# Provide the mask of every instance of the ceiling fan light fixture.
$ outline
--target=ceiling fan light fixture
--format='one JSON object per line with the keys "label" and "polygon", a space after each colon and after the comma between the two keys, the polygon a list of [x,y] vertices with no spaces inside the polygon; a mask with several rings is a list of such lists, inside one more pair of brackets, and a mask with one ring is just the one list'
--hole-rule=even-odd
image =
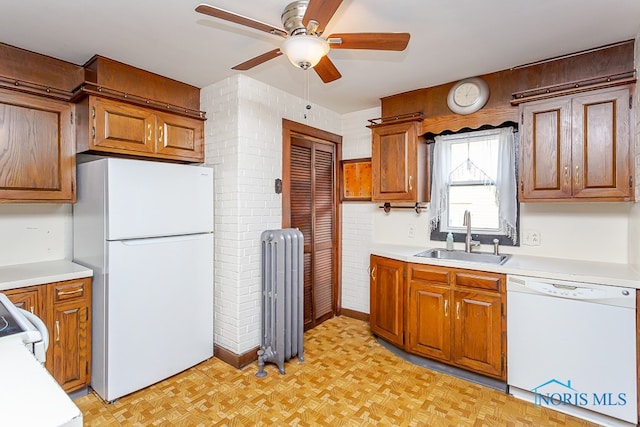
{"label": "ceiling fan light fixture", "polygon": [[280,49],[288,58],[292,64],[305,70],[314,67],[329,51],[330,47],[326,40],[316,36],[303,34],[299,35],[291,36],[283,41]]}

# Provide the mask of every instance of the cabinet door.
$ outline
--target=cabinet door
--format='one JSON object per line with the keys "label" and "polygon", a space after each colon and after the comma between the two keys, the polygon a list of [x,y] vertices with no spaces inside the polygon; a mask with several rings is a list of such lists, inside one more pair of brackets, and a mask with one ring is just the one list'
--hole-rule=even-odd
{"label": "cabinet door", "polygon": [[501,379],[505,379],[503,344],[502,298],[499,294],[481,293],[453,290],[454,309],[454,331],[452,361],[459,366],[463,367]]}
{"label": "cabinet door", "polygon": [[370,306],[370,324],[372,332],[392,343],[402,347],[404,343],[404,329],[403,325],[404,319],[404,262],[371,255]]}
{"label": "cabinet door", "polygon": [[199,120],[180,116],[157,113],[157,130],[156,134],[157,138],[157,142],[156,149],[158,154],[167,155],[174,159],[181,159],[191,161],[204,161],[203,143],[204,139],[204,123]]}
{"label": "cabinet door", "polygon": [[418,122],[408,122],[377,127],[372,129],[372,201],[401,201],[416,202],[418,190],[417,144],[418,134]]}
{"label": "cabinet door", "polygon": [[53,354],[53,376],[65,391],[75,390],[87,384],[89,372],[88,344],[88,331],[89,315],[88,308],[82,301],[54,306],[54,328],[52,336]]}
{"label": "cabinet door", "polygon": [[[31,287],[21,288],[10,290],[6,290],[2,291],[16,307],[29,311],[37,316],[41,316],[42,311],[41,309],[42,297],[40,294],[40,290],[36,285]],[[46,322],[46,318],[41,320]]]}
{"label": "cabinet door", "polygon": [[571,180],[571,100],[566,98],[527,103],[522,106],[522,119],[519,196],[521,202],[531,199],[555,199],[570,198],[572,193]]}
{"label": "cabinet door", "polygon": [[575,96],[572,101],[572,154],[573,196],[580,198],[612,198],[629,199],[631,194],[630,173],[629,90],[625,89],[605,90]]}
{"label": "cabinet door", "polygon": [[407,351],[425,356],[439,359],[448,362],[450,358],[451,331],[450,327],[450,287],[438,286],[417,281],[410,281],[408,293],[407,322]]}
{"label": "cabinet door", "polygon": [[0,89],[0,202],[37,202],[42,201],[75,202],[75,142],[72,121],[73,106],[68,103],[33,96]]}
{"label": "cabinet door", "polygon": [[92,129],[90,133],[91,142],[88,147],[92,150],[129,154],[150,154],[155,152],[156,130],[156,119],[154,113],[150,110],[111,100],[91,96],[89,103],[90,115],[92,123]]}
{"label": "cabinet door", "polygon": [[91,296],[90,279],[74,280],[54,283],[49,285],[50,300],[53,314],[50,334],[52,351],[51,365],[47,364],[54,377],[67,393],[88,385],[90,380],[90,362],[91,342],[90,327],[91,321],[90,302]]}

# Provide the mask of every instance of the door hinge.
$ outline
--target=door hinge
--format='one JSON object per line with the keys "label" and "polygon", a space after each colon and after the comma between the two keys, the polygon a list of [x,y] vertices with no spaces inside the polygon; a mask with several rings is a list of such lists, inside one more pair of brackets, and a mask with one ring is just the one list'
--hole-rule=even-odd
{"label": "door hinge", "polygon": [[501,371],[504,371],[505,367],[505,357],[503,353],[501,356]]}
{"label": "door hinge", "polygon": [[631,174],[629,177],[629,189],[632,190],[633,188],[633,177]]}
{"label": "door hinge", "polygon": [[629,108],[632,109],[633,107],[633,95],[630,95],[629,98]]}
{"label": "door hinge", "polygon": [[73,125],[74,123],[74,116],[73,112],[71,113],[70,114],[70,124]]}
{"label": "door hinge", "polygon": [[75,192],[75,182],[72,181],[71,184],[71,189],[72,193]]}
{"label": "door hinge", "polygon": [[519,123],[523,124],[524,122],[524,114],[522,111],[521,116],[521,122]]}
{"label": "door hinge", "polygon": [[504,303],[501,303],[501,316],[503,317],[505,316]]}

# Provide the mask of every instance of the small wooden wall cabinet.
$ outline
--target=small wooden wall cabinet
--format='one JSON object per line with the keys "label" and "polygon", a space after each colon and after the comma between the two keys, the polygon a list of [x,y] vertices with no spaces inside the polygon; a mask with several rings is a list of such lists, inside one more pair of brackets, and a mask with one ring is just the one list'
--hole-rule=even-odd
{"label": "small wooden wall cabinet", "polygon": [[78,152],[107,153],[189,162],[204,162],[204,124],[202,120],[159,111],[106,98],[91,95],[83,99],[78,106],[78,118],[76,127]]}
{"label": "small wooden wall cabinet", "polygon": [[429,153],[427,144],[419,139],[420,121],[408,121],[406,122],[372,125],[372,185],[372,202],[407,202],[416,203],[429,201]]}
{"label": "small wooden wall cabinet", "polygon": [[183,162],[204,162],[204,112],[199,111],[200,97],[199,88],[97,55],[84,64],[85,81],[74,98],[77,103],[77,151],[99,154],[111,154]]}
{"label": "small wooden wall cabinet", "polygon": [[42,319],[49,331],[49,347],[46,354],[45,367],[67,393],[89,386],[91,374],[91,278],[84,278],[2,291],[15,305],[33,313]]}
{"label": "small wooden wall cabinet", "polygon": [[373,333],[410,353],[415,354],[504,381],[506,380],[506,287],[506,277],[501,274],[420,264],[409,264],[399,261],[371,255],[371,285],[370,324]]}

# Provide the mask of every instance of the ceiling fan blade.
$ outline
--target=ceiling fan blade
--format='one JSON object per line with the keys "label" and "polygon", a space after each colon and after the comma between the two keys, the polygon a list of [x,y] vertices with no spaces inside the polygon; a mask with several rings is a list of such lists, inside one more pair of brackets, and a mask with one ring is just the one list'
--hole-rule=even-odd
{"label": "ceiling fan blade", "polygon": [[342,0],[310,0],[308,5],[302,22],[304,26],[308,28],[308,24],[311,19],[319,23],[316,33],[317,32],[321,34],[323,32],[326,25],[331,19],[342,2]]}
{"label": "ceiling fan blade", "polygon": [[196,7],[195,11],[203,14],[224,20],[259,30],[272,34],[279,35],[286,38],[289,34],[284,30],[262,22],[231,12],[205,4],[201,4]]}
{"label": "ceiling fan blade", "polygon": [[338,79],[342,77],[342,76],[328,56],[324,56],[313,68],[324,83],[329,83]]}
{"label": "ceiling fan blade", "polygon": [[327,39],[331,49],[358,49],[403,51],[407,46],[410,38],[410,33],[341,33],[330,35]]}
{"label": "ceiling fan blade", "polygon": [[282,53],[279,48],[278,48],[271,51],[267,52],[235,66],[231,69],[236,70],[245,71],[250,69],[267,61],[282,55]]}

